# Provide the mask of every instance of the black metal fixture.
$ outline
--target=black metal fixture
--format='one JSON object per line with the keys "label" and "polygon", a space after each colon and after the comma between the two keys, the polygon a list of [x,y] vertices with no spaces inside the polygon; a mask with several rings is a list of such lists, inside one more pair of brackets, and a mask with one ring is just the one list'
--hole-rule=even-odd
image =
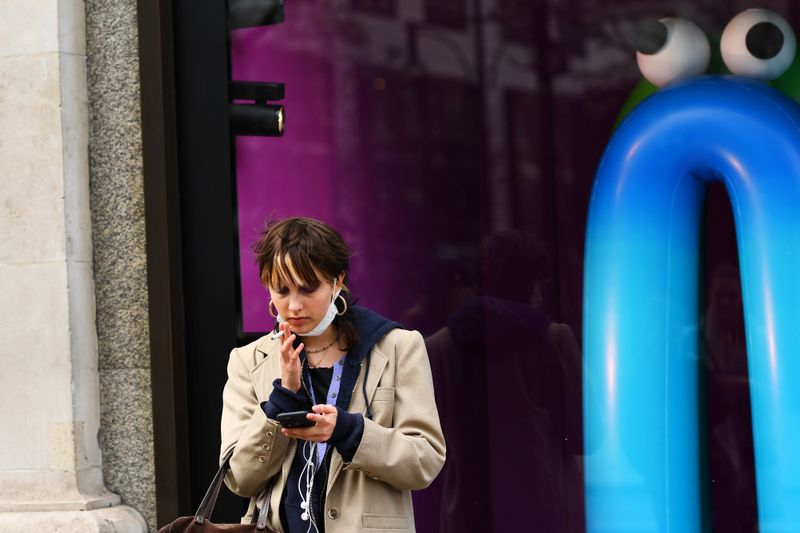
{"label": "black metal fixture", "polygon": [[229,83],[229,94],[232,101],[243,100],[253,101],[253,104],[235,103],[229,104],[229,109],[231,129],[234,135],[273,136],[282,136],[284,131],[285,119],[284,105],[270,103],[284,98],[284,83],[270,83],[234,81]]}
{"label": "black metal fixture", "polygon": [[228,26],[230,30],[250,27],[271,25],[284,22],[284,4],[283,0],[228,0]]}
{"label": "black metal fixture", "polygon": [[[272,102],[284,99],[284,84],[276,83],[241,81],[231,81],[229,85],[229,111],[231,131],[234,135],[259,136],[283,136],[285,120],[284,106]],[[227,0],[229,31],[251,27],[272,25],[284,22],[285,18],[283,0]],[[248,100],[254,103],[241,103]]]}

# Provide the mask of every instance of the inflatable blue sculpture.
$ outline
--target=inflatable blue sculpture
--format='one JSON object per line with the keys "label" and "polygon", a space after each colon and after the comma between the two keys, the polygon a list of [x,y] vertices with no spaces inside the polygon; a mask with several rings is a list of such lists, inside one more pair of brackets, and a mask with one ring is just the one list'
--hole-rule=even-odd
{"label": "inflatable blue sculpture", "polygon": [[[584,307],[584,403],[587,532],[696,532],[704,530],[701,491],[701,447],[698,334],[701,208],[708,183],[723,182],[732,205],[736,227],[743,294],[751,394],[760,533],[800,531],[800,105],[756,77],[777,79],[794,63],[795,37],[783,18],[764,10],[749,10],[735,17],[722,34],[722,57],[734,76],[696,76],[704,61],[686,60],[688,72],[665,61],[666,76],[650,80],[656,85],[667,85],[639,103],[617,128],[598,169],[591,200],[586,239]],[[681,19],[665,19],[653,28],[657,44],[640,52],[640,65],[678,47],[673,41],[682,35],[696,38],[700,29]],[[693,54],[703,54],[703,46],[683,46]]]}

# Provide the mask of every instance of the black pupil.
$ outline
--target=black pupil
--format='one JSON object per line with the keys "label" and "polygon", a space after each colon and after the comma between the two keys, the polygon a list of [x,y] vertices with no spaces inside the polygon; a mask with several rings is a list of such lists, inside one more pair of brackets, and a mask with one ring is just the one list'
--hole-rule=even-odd
{"label": "black pupil", "polygon": [[784,38],[782,31],[775,25],[769,22],[760,22],[752,27],[748,32],[746,38],[746,45],[748,50],[754,57],[764,60],[775,57],[782,49]]}
{"label": "black pupil", "polygon": [[649,55],[657,53],[666,44],[668,33],[667,28],[660,20],[648,19],[639,22],[637,26],[634,38],[637,51]]}

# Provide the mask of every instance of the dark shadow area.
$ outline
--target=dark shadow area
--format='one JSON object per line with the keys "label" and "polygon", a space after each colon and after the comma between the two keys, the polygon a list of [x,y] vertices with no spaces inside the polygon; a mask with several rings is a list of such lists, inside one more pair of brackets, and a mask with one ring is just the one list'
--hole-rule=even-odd
{"label": "dark shadow area", "polygon": [[706,205],[706,262],[704,280],[706,308],[702,318],[703,343],[706,356],[706,390],[708,421],[707,429],[709,458],[708,465],[713,531],[750,533],[758,530],[758,522],[750,396],[742,294],[739,272],[735,230],[731,208],[724,186],[716,182],[710,187]]}

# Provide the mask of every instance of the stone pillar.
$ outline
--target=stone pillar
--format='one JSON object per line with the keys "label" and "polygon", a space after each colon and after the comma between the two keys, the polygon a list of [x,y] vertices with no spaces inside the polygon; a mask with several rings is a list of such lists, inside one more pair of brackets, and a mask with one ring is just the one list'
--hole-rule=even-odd
{"label": "stone pillar", "polygon": [[84,5],[82,0],[3,0],[0,4],[0,252],[0,406],[0,531],[98,531],[135,532],[148,530],[143,519],[134,509],[119,505],[119,497],[104,488],[99,442],[99,395],[88,177],[88,123]]}

